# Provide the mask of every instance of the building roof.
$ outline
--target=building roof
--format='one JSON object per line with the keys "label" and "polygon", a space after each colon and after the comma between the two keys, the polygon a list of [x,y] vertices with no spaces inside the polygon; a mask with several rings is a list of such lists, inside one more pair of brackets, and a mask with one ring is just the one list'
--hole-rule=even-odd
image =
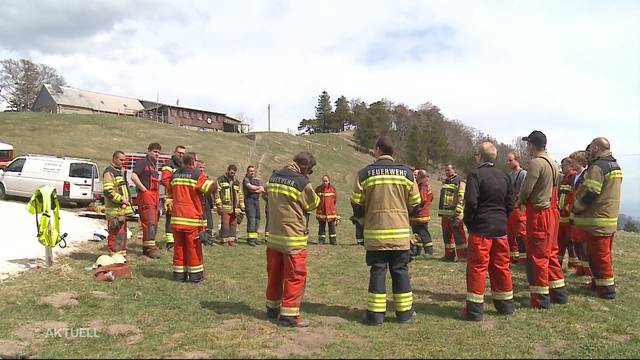
{"label": "building roof", "polygon": [[145,106],[145,110],[150,110],[154,109],[159,106],[160,107],[169,107],[173,109],[180,109],[196,111],[222,115],[225,116],[227,114],[211,110],[207,110],[199,108],[188,106],[177,105],[173,104],[159,103],[155,101],[140,99],[141,103]]}
{"label": "building roof", "polygon": [[46,84],[43,85],[53,98],[58,105],[64,105],[85,108],[103,112],[132,114],[144,109],[144,108],[138,99],[106,94],[90,91],[82,90],[66,86],[54,86]]}

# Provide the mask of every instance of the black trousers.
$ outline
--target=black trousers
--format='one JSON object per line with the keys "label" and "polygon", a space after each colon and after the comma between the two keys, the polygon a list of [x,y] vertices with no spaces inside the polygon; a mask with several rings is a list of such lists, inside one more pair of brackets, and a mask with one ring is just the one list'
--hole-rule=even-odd
{"label": "black trousers", "polygon": [[416,234],[420,237],[422,244],[425,248],[430,247],[432,247],[432,241],[430,233],[428,229],[428,223],[423,223],[425,224],[415,224],[411,225],[412,229],[412,232]]}
{"label": "black trousers", "polygon": [[389,251],[366,251],[366,262],[370,269],[369,293],[368,300],[368,312],[378,316],[384,317],[386,310],[386,291],[385,280],[388,267],[391,275],[394,304],[397,318],[401,321],[405,321],[409,319],[413,312],[413,297],[411,289],[410,278],[408,270],[408,264],[410,260],[410,254],[409,250],[393,250]]}
{"label": "black trousers", "polygon": [[327,237],[326,231],[326,227],[328,227],[330,241],[332,244],[337,242],[336,241],[336,226],[335,221],[332,222],[320,221],[319,222],[318,232],[319,242],[323,244]]}

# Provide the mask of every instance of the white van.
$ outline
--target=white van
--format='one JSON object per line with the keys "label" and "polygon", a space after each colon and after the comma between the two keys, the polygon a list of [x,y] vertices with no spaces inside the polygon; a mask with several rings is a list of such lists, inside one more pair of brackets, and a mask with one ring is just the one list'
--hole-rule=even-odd
{"label": "white van", "polygon": [[74,202],[80,205],[86,205],[93,201],[93,189],[102,187],[97,165],[90,160],[66,157],[59,157],[47,155],[36,155],[31,154],[16,157],[4,170],[0,170],[0,199],[8,195],[22,197],[30,197],[37,187],[44,185],[54,186],[61,201],[66,202]]}

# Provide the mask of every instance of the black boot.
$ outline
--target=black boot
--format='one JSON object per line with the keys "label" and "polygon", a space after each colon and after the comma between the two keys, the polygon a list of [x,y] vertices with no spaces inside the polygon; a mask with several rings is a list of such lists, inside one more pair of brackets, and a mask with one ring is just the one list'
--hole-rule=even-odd
{"label": "black boot", "polygon": [[268,319],[272,319],[273,320],[278,319],[280,313],[280,309],[278,308],[271,308],[267,306],[266,309],[268,310],[266,311],[267,317]]}
{"label": "black boot", "polygon": [[279,326],[292,327],[296,327],[300,328],[307,327],[309,326],[309,322],[305,320],[302,320],[300,316],[280,316],[278,322]]}

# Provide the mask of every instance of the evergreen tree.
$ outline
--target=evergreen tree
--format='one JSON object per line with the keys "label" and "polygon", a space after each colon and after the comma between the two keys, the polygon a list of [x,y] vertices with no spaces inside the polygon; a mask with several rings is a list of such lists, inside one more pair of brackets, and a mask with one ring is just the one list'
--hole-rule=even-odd
{"label": "evergreen tree", "polygon": [[345,126],[349,125],[353,123],[353,115],[349,107],[348,99],[344,96],[341,96],[336,100],[335,105],[335,112],[334,110],[331,126],[332,129],[337,132],[345,131]]}
{"label": "evergreen tree", "polygon": [[630,221],[627,221],[624,227],[624,231],[629,232],[638,232],[638,228],[637,227],[633,221],[629,220]]}
{"label": "evergreen tree", "polygon": [[330,127],[332,121],[333,111],[331,103],[329,94],[324,90],[318,97],[318,103],[316,107],[315,118],[319,126],[320,132],[326,132]]}

